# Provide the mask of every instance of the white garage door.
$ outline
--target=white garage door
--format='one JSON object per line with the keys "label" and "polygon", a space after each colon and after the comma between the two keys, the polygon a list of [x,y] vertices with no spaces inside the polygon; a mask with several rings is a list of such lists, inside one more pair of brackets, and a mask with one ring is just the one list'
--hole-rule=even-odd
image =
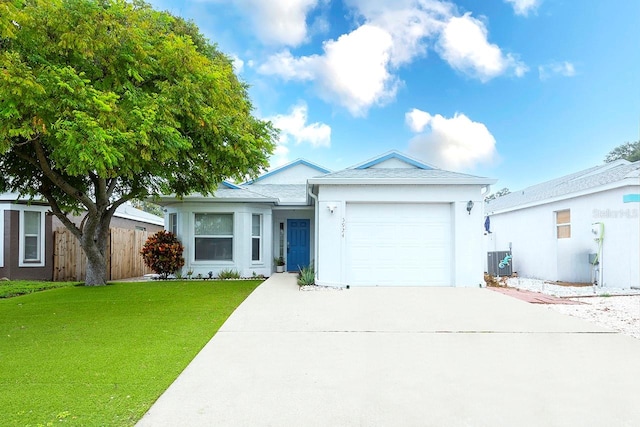
{"label": "white garage door", "polygon": [[345,233],[346,241],[346,271],[347,283],[352,286],[451,286],[451,209],[449,204],[381,204],[347,203]]}

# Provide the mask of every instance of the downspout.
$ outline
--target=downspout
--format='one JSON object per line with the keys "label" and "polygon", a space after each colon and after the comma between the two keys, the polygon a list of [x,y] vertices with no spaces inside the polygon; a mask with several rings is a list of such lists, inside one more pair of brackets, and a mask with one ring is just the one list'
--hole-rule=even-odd
{"label": "downspout", "polygon": [[315,277],[314,278],[314,282],[318,285],[318,251],[319,243],[318,239],[319,235],[319,214],[318,197],[312,191],[312,186],[308,186],[308,194],[314,201],[315,208],[314,231],[314,265],[313,263]]}

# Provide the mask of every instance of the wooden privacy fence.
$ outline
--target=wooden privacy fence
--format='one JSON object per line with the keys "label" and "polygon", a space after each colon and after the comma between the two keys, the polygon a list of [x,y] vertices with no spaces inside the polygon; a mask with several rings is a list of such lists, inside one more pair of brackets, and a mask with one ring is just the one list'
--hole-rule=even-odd
{"label": "wooden privacy fence", "polygon": [[[108,255],[107,264],[107,280],[117,280],[141,276],[153,272],[145,266],[140,252],[144,244],[152,232],[117,228],[111,228],[107,250]],[[78,240],[67,228],[61,227],[54,232],[54,254],[53,281],[84,281],[86,272],[86,258]]]}

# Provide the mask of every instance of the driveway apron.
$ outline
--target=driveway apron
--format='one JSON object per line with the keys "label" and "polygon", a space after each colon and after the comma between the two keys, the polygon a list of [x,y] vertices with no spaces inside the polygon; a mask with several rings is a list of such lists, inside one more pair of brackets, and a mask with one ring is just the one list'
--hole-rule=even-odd
{"label": "driveway apron", "polygon": [[339,291],[299,292],[294,275],[284,274],[273,275],[243,302],[200,353],[139,422],[141,426],[640,426],[640,341],[583,321],[487,289],[455,288],[361,288]]}

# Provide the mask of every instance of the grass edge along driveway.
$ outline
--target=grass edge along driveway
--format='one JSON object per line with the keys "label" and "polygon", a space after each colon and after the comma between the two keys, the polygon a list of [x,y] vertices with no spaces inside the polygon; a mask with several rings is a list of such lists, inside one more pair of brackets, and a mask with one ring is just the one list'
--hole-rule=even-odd
{"label": "grass edge along driveway", "polygon": [[129,426],[134,425],[217,331],[234,310],[262,281],[166,281],[117,283],[102,287],[69,287],[0,300],[0,404],[3,426],[91,425]]}

